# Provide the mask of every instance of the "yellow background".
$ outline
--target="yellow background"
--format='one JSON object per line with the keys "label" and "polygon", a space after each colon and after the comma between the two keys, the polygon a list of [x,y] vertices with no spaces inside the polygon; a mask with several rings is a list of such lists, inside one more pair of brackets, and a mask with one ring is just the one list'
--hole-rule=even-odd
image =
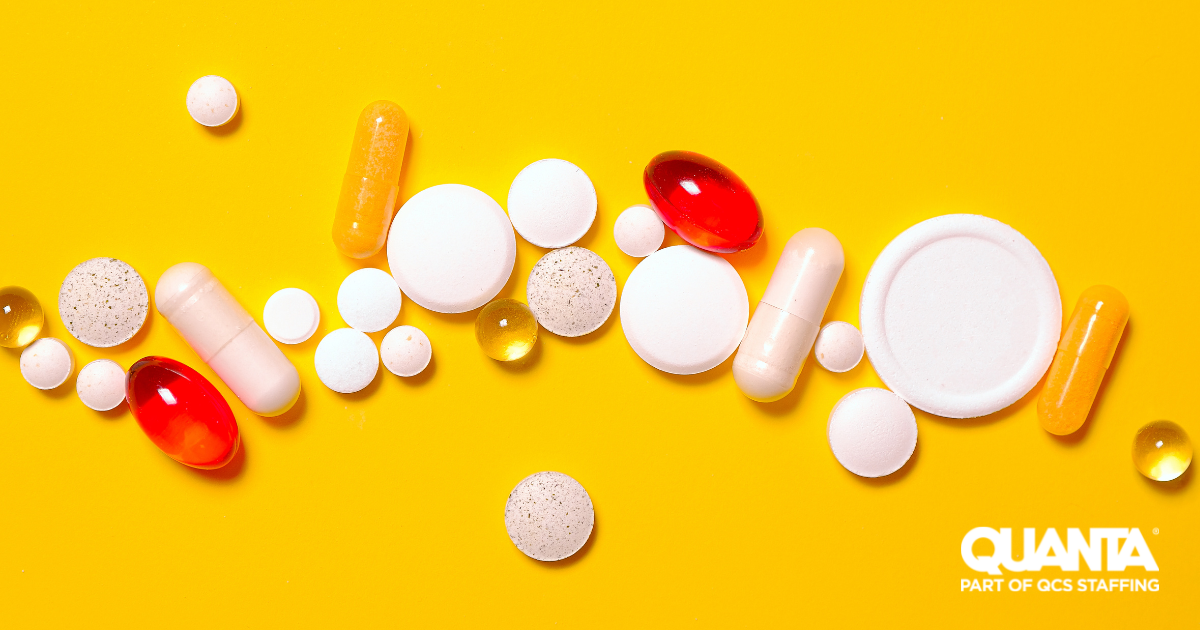
{"label": "yellow background", "polygon": [[[1198,48],[1195,2],[1132,8],[1114,3],[1008,2],[987,9],[958,2],[827,7],[811,3],[657,2],[519,4],[457,3],[14,3],[0,22],[0,213],[5,231],[0,283],[28,286],[48,310],[45,333],[67,340],[79,364],[107,356],[126,366],[149,353],[180,358],[214,380],[237,412],[246,450],[232,471],[202,473],[177,465],[146,439],[127,410],[99,415],[81,406],[70,383],[46,394],[21,381],[16,351],[0,352],[0,626],[776,627],[801,625],[1052,626],[1192,623],[1200,579],[1195,482],[1156,485],[1138,476],[1128,454],[1136,428],[1151,419],[1172,418],[1200,437],[1194,402],[1197,354]],[[405,381],[384,372],[360,395],[336,396],[317,381],[311,359],[320,336],[342,325],[334,302],[339,281],[362,264],[338,255],[328,234],[357,113],[381,97],[401,103],[413,120],[401,197],[447,181],[476,186],[504,204],[509,183],[524,165],[547,156],[571,160],[591,176],[600,199],[596,224],[580,243],[606,258],[622,286],[637,261],[618,252],[610,233],[619,211],[645,199],[640,172],[654,153],[681,147],[714,156],[747,180],[765,209],[766,235],[752,251],[730,257],[757,303],[785,239],[804,226],[827,227],[844,243],[848,265],[826,317],[857,323],[860,286],[876,254],[903,229],[927,217],[953,212],[981,213],[1011,224],[1038,246],[1057,275],[1067,315],[1088,285],[1107,282],[1125,291],[1134,312],[1112,372],[1083,437],[1059,441],[1038,428],[1032,396],[989,418],[954,422],[918,412],[919,447],[911,465],[885,481],[858,479],[836,464],[823,437],[828,410],[850,389],[880,384],[867,362],[844,376],[807,364],[795,393],[777,404],[757,405],[738,393],[727,363],[699,377],[664,376],[635,357],[616,320],[579,341],[543,334],[530,364],[513,370],[484,357],[474,343],[471,314],[443,317],[406,302],[398,322],[427,330],[436,354],[429,375]],[[85,347],[66,334],[56,311],[58,285],[75,264],[98,255],[122,258],[153,286],[163,269],[182,260],[206,263],[257,318],[273,291],[295,285],[315,295],[324,317],[316,338],[283,350],[301,370],[305,395],[298,411],[276,422],[249,414],[156,312],[136,340],[112,351]],[[961,538],[972,527],[1140,527],[1160,566],[1161,593],[960,594],[959,578],[977,577],[958,556]],[[556,566],[529,561],[507,539],[502,516],[506,496],[521,477],[554,469],[578,478],[596,502],[597,527],[583,556]],[[183,100],[191,81],[206,73],[226,76],[242,95],[242,116],[231,129],[210,131],[190,121]],[[516,271],[501,296],[524,297],[525,277],[543,251],[519,239]],[[1079,574],[1073,577],[1147,577],[1134,568],[1123,574]],[[1050,569],[1017,577],[1063,577]]]}

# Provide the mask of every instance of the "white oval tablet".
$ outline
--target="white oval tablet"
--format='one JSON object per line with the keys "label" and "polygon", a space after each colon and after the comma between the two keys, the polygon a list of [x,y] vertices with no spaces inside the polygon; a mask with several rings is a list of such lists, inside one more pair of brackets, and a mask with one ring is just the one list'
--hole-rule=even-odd
{"label": "white oval tablet", "polygon": [[996,412],[1019,400],[1042,378],[1055,354],[1062,324],[1062,309],[1058,287],[1049,265],[1031,242],[1013,228],[993,219],[977,215],[958,214],[935,217],[911,227],[891,242],[876,259],[865,281],[859,310],[866,351],[874,369],[889,388],[917,408],[942,417],[971,418]]}
{"label": "white oval tablet", "polygon": [[347,325],[358,330],[369,333],[382,331],[394,322],[402,307],[402,295],[394,278],[385,271],[372,268],[364,268],[351,273],[341,284],[337,297],[339,312]]}
{"label": "white oval tablet", "polygon": [[614,237],[617,245],[621,251],[630,256],[637,257],[645,257],[658,250],[661,246],[665,237],[665,226],[655,212],[648,205],[634,205],[623,211],[618,217],[614,225]]}
{"label": "white oval tablet", "polygon": [[596,254],[581,247],[568,247],[548,252],[534,265],[527,282],[527,301],[539,324],[554,334],[569,337],[578,337],[595,331],[608,319],[616,303],[617,291],[615,277],[606,262]]}
{"label": "white oval tablet", "polygon": [[237,92],[229,81],[217,75],[209,75],[197,79],[189,88],[186,99],[187,108],[192,118],[201,125],[212,127],[223,125],[236,115],[239,105]]}
{"label": "white oval tablet", "polygon": [[20,370],[22,375],[29,384],[41,390],[51,390],[63,384],[70,376],[73,371],[74,362],[73,355],[67,345],[59,339],[47,337],[35,341],[24,349],[20,357]]}
{"label": "white oval tablet", "polygon": [[381,344],[381,356],[384,364],[390,372],[402,377],[412,377],[422,372],[428,365],[432,357],[431,344],[426,334],[418,328],[411,326],[398,326],[387,333]]}
{"label": "white oval tablet", "polygon": [[79,264],[65,278],[60,288],[59,311],[67,330],[79,341],[89,346],[105,348],[118,345],[131,339],[143,326],[148,314],[149,296],[145,283],[137,271],[123,261],[113,258],[94,258]]}
{"label": "white oval tablet", "polygon": [[543,159],[528,165],[514,179],[508,195],[508,215],[514,228],[524,239],[537,246],[547,248],[559,248],[567,246],[578,240],[588,231],[595,219],[597,208],[597,194],[589,177],[576,165],[561,159]]}
{"label": "white oval tablet", "polygon": [[389,265],[397,283],[406,295],[422,307],[440,313],[457,313],[470,311],[487,303],[498,294],[510,277],[515,263],[516,245],[512,226],[501,207],[485,193],[465,185],[445,184],[426,189],[413,196],[398,211],[390,229],[387,247]]}
{"label": "white oval tablet", "polygon": [[679,245],[657,251],[638,264],[626,282],[621,299],[620,315],[623,331],[630,345],[641,358],[655,368],[673,374],[695,374],[711,369],[724,361],[734,352],[745,333],[749,316],[748,296],[743,282],[731,264],[722,258],[687,245]]}
{"label": "white oval tablet", "polygon": [[320,322],[320,311],[316,300],[306,291],[296,288],[285,288],[272,295],[268,300],[264,308],[263,319],[266,330],[277,341],[287,344],[298,344],[308,340],[316,332]]}
{"label": "white oval tablet", "polygon": [[820,331],[815,342],[813,352],[819,364],[826,369],[832,372],[839,373],[849,371],[858,365],[864,353],[864,344],[862,335],[857,328],[847,322],[835,321],[827,324]]}
{"label": "white oval tablet", "polygon": [[76,390],[81,402],[90,409],[97,411],[109,411],[120,405],[125,399],[126,372],[120,365],[113,361],[106,359],[99,359],[89,363],[82,368],[77,378]]}
{"label": "white oval tablet", "polygon": [[917,425],[911,408],[896,394],[882,388],[862,388],[848,393],[835,406],[830,414],[827,429],[828,440],[835,457],[841,465],[854,474],[864,477],[881,477],[897,471],[909,460],[915,449],[917,438]]}
{"label": "white oval tablet", "polygon": [[505,507],[505,524],[509,537],[519,550],[535,560],[550,562],[565,559],[580,550],[587,541],[594,526],[594,508],[588,492],[575,480],[564,473],[546,471],[533,474],[519,482],[510,494]]}
{"label": "white oval tablet", "polygon": [[374,379],[377,373],[379,364],[379,354],[373,341],[363,332],[350,328],[342,328],[330,332],[319,342],[314,358],[316,371],[322,383],[335,392],[346,394],[357,392],[368,386]]}

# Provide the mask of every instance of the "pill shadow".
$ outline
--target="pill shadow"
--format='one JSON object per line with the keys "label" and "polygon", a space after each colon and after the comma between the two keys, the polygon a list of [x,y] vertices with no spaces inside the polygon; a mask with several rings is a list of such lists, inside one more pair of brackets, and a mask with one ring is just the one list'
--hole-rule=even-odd
{"label": "pill shadow", "polygon": [[380,365],[372,381],[363,389],[353,393],[345,394],[338,394],[345,400],[355,402],[361,402],[372,396],[381,387],[382,379],[381,373],[387,369]]}
{"label": "pill shadow", "polygon": [[518,550],[529,561],[551,570],[560,570],[568,568],[581,562],[589,553],[594,545],[599,529],[599,517],[594,515],[593,527],[588,539],[582,547],[575,553],[568,557],[561,560],[548,562],[537,560],[528,556]]}
{"label": "pill shadow", "polygon": [[501,369],[510,373],[517,374],[532,371],[540,361],[543,353],[542,348],[545,342],[543,341],[539,343],[535,343],[530,352],[523,357],[512,361],[499,361],[491,360]]}
{"label": "pill shadow", "polygon": [[1187,489],[1191,482],[1195,466],[1189,466],[1189,468],[1179,477],[1171,481],[1164,482],[1160,481],[1155,481],[1146,477],[1135,470],[1135,474],[1142,479],[1144,483],[1149,484],[1156,491],[1160,493],[1172,495],[1181,493]]}
{"label": "pill shadow", "polygon": [[890,486],[899,482],[907,477],[915,467],[919,458],[921,450],[921,443],[919,438],[911,456],[905,464],[900,469],[893,473],[882,477],[870,478],[858,476],[843,467],[846,473],[856,478],[859,482],[872,487],[885,487]]}
{"label": "pill shadow", "polygon": [[240,91],[238,94],[238,109],[233,118],[223,125],[215,127],[209,127],[197,124],[205,129],[210,135],[221,137],[225,137],[236,133],[242,124],[244,118],[245,104],[243,95]]}
{"label": "pill shadow", "polygon": [[1104,403],[1104,395],[1114,374],[1120,367],[1120,358],[1132,333],[1132,319],[1127,324],[1114,352],[1113,358],[1101,381],[1087,417],[1079,429],[1070,434],[1061,436],[1047,433],[1058,443],[1068,447],[1073,447],[1081,443],[1085,438],[1093,423],[1093,418],[1098,414],[1098,410]]}
{"label": "pill shadow", "polygon": [[247,449],[244,435],[237,452],[228,464],[220,468],[212,470],[203,470],[180,464],[195,475],[208,481],[221,484],[233,482],[241,476],[245,467]]}
{"label": "pill shadow", "polygon": [[702,386],[713,382],[731,373],[731,369],[733,360],[736,355],[736,351],[719,365],[709,370],[696,374],[686,375],[672,374],[655,369],[661,376],[672,382],[683,385],[690,386]]}
{"label": "pill shadow", "polygon": [[[768,236],[766,231],[763,231],[758,241],[750,248],[737,252],[729,254],[717,254],[723,257],[737,269],[744,268],[754,268],[759,266],[766,258],[768,254]],[[669,227],[666,231],[670,232]]]}
{"label": "pill shadow", "polygon": [[126,415],[131,413],[127,402],[123,402],[116,407],[110,410],[104,411],[95,411],[94,413],[101,418],[108,421],[114,421],[122,418]]}
{"label": "pill shadow", "polygon": [[404,385],[410,387],[420,387],[432,380],[435,374],[437,366],[437,355],[432,353],[428,365],[419,373],[410,377],[395,377]]}
{"label": "pill shadow", "polygon": [[304,417],[307,411],[307,407],[306,388],[302,386],[297,399],[290,410],[284,413],[273,417],[259,416],[265,423],[276,428],[283,429],[291,428],[297,425]]}

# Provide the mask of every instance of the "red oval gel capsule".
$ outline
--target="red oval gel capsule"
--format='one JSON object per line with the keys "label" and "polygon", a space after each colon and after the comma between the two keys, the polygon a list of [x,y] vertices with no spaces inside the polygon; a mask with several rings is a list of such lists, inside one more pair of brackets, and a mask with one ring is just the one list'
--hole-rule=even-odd
{"label": "red oval gel capsule", "polygon": [[747,186],[735,173],[711,158],[689,151],[668,151],[655,156],[644,170],[644,186],[654,209],[665,225],[690,244],[710,252],[732,253],[752,247],[762,234],[763,217],[756,200]]}
{"label": "red oval gel capsule", "polygon": [[126,378],[126,397],[133,415],[147,436],[165,453],[182,464],[201,469],[214,469],[223,466],[232,459],[240,444],[240,433],[233,413],[221,394],[208,380],[188,366],[169,358],[150,356],[140,360],[131,367]]}

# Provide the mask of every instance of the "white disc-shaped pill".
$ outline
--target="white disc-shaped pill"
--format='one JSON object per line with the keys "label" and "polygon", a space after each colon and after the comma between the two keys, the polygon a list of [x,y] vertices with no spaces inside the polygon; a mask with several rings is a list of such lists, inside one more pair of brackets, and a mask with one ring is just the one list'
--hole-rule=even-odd
{"label": "white disc-shaped pill", "polygon": [[192,118],[200,124],[209,127],[222,126],[236,115],[239,105],[238,95],[234,87],[228,80],[216,75],[208,75],[197,79],[189,88],[186,99],[187,108]]}
{"label": "white disc-shaped pill", "polygon": [[849,371],[858,365],[864,353],[864,344],[862,336],[858,329],[850,323],[841,321],[827,323],[820,331],[815,342],[813,352],[819,364],[826,369],[832,372],[839,373]]}
{"label": "white disc-shaped pill", "polygon": [[1062,309],[1058,286],[1049,265],[1030,241],[1008,225],[984,216],[959,214],[936,217],[912,226],[887,245],[873,264],[864,283],[860,307],[860,320],[867,353],[875,371],[890,389],[917,408],[946,418],[972,418],[996,412],[1019,400],[1037,384],[1055,356],[1062,322]]}
{"label": "white disc-shaped pill", "polygon": [[41,390],[48,390],[56,388],[64,383],[73,372],[74,362],[73,354],[65,343],[58,339],[46,337],[35,341],[24,349],[20,358],[20,370],[22,375],[29,384]]}
{"label": "white disc-shaped pill", "polygon": [[597,210],[597,194],[589,177],[576,165],[561,159],[543,159],[528,165],[514,179],[508,195],[508,213],[513,226],[524,239],[537,246],[547,248],[563,248],[580,239],[593,224]]}
{"label": "white disc-shaped pill", "polygon": [[665,237],[665,227],[658,215],[647,205],[635,205],[628,208],[619,215],[614,225],[614,238],[621,251],[630,256],[637,257],[645,257],[658,250],[661,246]]}
{"label": "white disc-shaped pill", "polygon": [[533,559],[546,562],[562,560],[576,553],[585,545],[594,527],[594,509],[589,494],[576,480],[562,473],[548,471],[533,474],[519,482],[509,496],[505,510],[505,525],[509,536],[518,549]]}
{"label": "white disc-shaped pill", "polygon": [[620,317],[623,330],[630,345],[641,358],[657,369],[674,374],[693,374],[703,372],[719,365],[732,354],[745,334],[749,316],[748,296],[743,282],[731,264],[722,258],[687,245],[680,245],[659,250],[642,261],[629,276],[621,297]]}
{"label": "white disc-shaped pill", "polygon": [[882,388],[862,388],[848,393],[836,404],[829,417],[827,432],[829,444],[838,462],[852,473],[865,477],[882,477],[897,471],[909,460],[915,450],[917,439],[917,425],[911,408],[896,394]]}
{"label": "white disc-shaped pill", "polygon": [[105,348],[115,346],[130,340],[144,325],[148,314],[149,296],[144,280],[130,265],[116,258],[94,258],[79,264],[67,275],[60,288],[59,312],[68,331],[79,341],[89,346]]}
{"label": "white disc-shaped pill", "polygon": [[405,294],[420,306],[436,312],[447,313],[467,312],[484,305],[498,294],[510,277],[515,263],[516,243],[512,226],[502,208],[485,193],[465,185],[445,184],[426,189],[413,196],[398,211],[390,229],[387,247],[388,262],[396,281]]}
{"label": "white disc-shaped pill", "polygon": [[418,328],[411,326],[399,326],[388,332],[381,344],[381,357],[384,364],[389,371],[401,377],[412,377],[424,371],[431,359],[432,355],[431,344],[426,334]]}
{"label": "white disc-shaped pill", "polygon": [[367,333],[377,332],[385,329],[393,323],[401,310],[402,302],[402,295],[394,278],[386,272],[372,268],[364,268],[351,273],[341,284],[337,297],[339,311],[344,321],[351,327]]}
{"label": "white disc-shaped pill", "polygon": [[548,252],[534,266],[527,281],[527,301],[539,324],[554,334],[569,337],[576,337],[595,331],[609,318],[616,303],[617,291],[615,277],[606,262],[595,253],[581,247],[568,247]]}
{"label": "white disc-shaped pill", "polygon": [[279,342],[287,344],[298,344],[308,340],[316,332],[320,322],[320,311],[316,300],[306,291],[296,288],[285,288],[272,295],[268,300],[264,308],[263,320],[267,332]]}
{"label": "white disc-shaped pill", "polygon": [[378,371],[379,361],[379,353],[372,339],[362,332],[351,328],[333,330],[325,336],[318,345],[314,357],[316,371],[322,383],[335,392],[346,394],[357,392],[368,386],[374,379]]}
{"label": "white disc-shaped pill", "polygon": [[77,376],[76,385],[77,393],[82,403],[89,408],[96,411],[109,411],[120,405],[125,399],[125,388],[126,372],[120,365],[113,361],[106,359],[99,359],[89,363],[82,368]]}

